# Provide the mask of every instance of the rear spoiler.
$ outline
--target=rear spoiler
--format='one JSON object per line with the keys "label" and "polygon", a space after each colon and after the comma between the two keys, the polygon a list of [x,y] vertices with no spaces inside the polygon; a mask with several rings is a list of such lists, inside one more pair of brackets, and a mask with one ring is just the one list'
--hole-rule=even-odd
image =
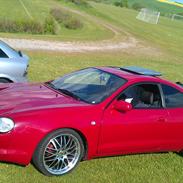
{"label": "rear spoiler", "polygon": [[176,84],[182,87],[183,87],[183,83],[180,82],[176,82]]}

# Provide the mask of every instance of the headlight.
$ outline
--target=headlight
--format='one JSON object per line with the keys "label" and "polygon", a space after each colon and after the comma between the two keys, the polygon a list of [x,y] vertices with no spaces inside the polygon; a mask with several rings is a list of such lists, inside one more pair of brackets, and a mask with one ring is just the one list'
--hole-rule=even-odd
{"label": "headlight", "polygon": [[5,133],[11,131],[14,127],[14,123],[11,119],[7,118],[0,118],[0,133]]}

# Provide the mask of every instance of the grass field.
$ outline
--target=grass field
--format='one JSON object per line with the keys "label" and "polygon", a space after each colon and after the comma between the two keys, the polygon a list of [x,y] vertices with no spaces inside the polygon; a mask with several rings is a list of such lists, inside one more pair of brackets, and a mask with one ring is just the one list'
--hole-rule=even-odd
{"label": "grass field", "polygon": [[[50,9],[57,7],[61,7],[60,3],[58,1],[54,0],[36,0],[32,1],[28,0],[0,0],[0,17],[2,18],[14,20],[27,20],[32,19],[27,15],[29,14],[37,21],[43,22],[49,15]],[[111,38],[114,35],[111,31],[91,20],[86,17],[75,14],[72,15],[75,16],[79,18],[83,23],[84,24],[83,28],[75,30],[71,30],[64,28],[66,27],[61,26],[58,32],[58,35],[33,35],[25,34],[19,33],[21,34],[16,34],[16,38],[17,37],[23,38],[21,37],[40,39],[73,40],[99,40]],[[15,34],[0,33],[0,36],[7,37],[15,37]],[[29,13],[25,11],[24,7],[27,8],[26,9]],[[22,2],[24,6],[21,3]]]}
{"label": "grass field", "polygon": [[[30,11],[33,12],[33,17],[44,18],[48,12],[49,7],[58,3],[62,6],[66,6],[81,11],[109,23],[115,25],[121,29],[121,36],[128,35],[136,38],[145,45],[155,47],[158,51],[157,53],[150,50],[148,54],[141,51],[135,52],[132,50],[115,52],[79,53],[66,53],[31,51],[25,51],[31,57],[29,72],[29,80],[36,82],[49,80],[74,70],[90,66],[97,66],[112,65],[117,66],[132,65],[136,65],[154,69],[163,73],[164,77],[173,81],[183,81],[183,76],[182,72],[183,68],[183,23],[177,21],[173,22],[165,18],[161,18],[159,25],[153,25],[138,21],[135,17],[138,12],[124,8],[118,8],[110,5],[95,3],[90,4],[94,7],[90,9],[76,7],[69,3],[48,0],[44,0],[45,4],[40,0],[34,0],[32,4],[26,7],[36,6]],[[59,182],[68,183],[128,183],[182,183],[183,177],[183,158],[175,153],[161,153],[157,154],[147,154],[112,157],[97,159],[80,163],[77,169],[70,174],[62,177],[46,177],[41,174],[31,165],[25,168],[17,165],[8,164],[4,163],[0,163],[0,182],[15,183],[61,183]],[[54,37],[54,39],[73,40],[82,40],[110,38],[113,36],[111,32],[108,32],[99,24],[95,31],[96,23],[88,21],[87,17],[85,17],[89,28],[83,32],[73,33],[66,33],[62,36]],[[5,12],[4,7],[18,7],[18,1],[12,0],[7,1],[0,0],[0,16],[7,16],[7,12]],[[37,38],[37,36],[12,34],[3,34],[3,36],[12,37],[20,37]],[[25,16],[21,9],[17,9],[17,17]],[[40,17],[38,12],[34,12],[34,9],[41,11]],[[44,39],[53,39],[53,37],[46,36]],[[14,17],[11,11],[8,16]],[[31,1],[23,0],[26,4]],[[105,31],[108,33],[103,35]],[[38,38],[43,38],[38,36]]]}

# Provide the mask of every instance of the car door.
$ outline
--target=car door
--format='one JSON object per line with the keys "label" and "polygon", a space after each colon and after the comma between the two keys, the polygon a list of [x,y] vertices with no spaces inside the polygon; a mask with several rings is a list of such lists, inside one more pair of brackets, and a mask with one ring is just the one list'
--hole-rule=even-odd
{"label": "car door", "polygon": [[166,151],[173,150],[177,151],[179,150],[183,150],[183,92],[171,86],[165,84],[161,84],[164,97],[165,104],[168,114],[168,116],[165,128],[164,129],[164,135],[166,140],[164,144],[164,149],[168,150]]}
{"label": "car door", "polygon": [[[168,115],[167,110],[163,108],[162,103],[162,99],[160,91],[160,86],[157,84],[151,84],[145,83],[131,86],[124,90],[108,107],[104,112],[103,116],[103,120],[101,132],[101,136],[99,146],[99,154],[107,155],[132,153],[158,151],[160,146],[164,141],[163,133],[164,123],[166,122]],[[115,103],[120,100],[123,100],[132,104],[133,106],[132,110],[125,112],[121,112],[115,109],[114,108]],[[142,99],[145,95],[148,95],[144,92],[150,92],[149,97]]]}

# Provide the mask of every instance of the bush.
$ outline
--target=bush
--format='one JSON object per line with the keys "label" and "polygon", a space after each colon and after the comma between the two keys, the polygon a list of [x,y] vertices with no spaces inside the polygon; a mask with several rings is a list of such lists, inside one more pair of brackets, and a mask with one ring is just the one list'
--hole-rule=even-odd
{"label": "bush", "polygon": [[48,16],[45,20],[44,25],[44,33],[52,34],[56,34],[57,32],[57,26],[53,17],[51,15],[49,18]]}
{"label": "bush", "polygon": [[114,5],[119,7],[123,7],[123,2],[121,1],[117,1],[113,3],[115,4]]}
{"label": "bush", "polygon": [[134,3],[132,6],[133,9],[138,11],[142,9],[143,8],[145,7],[141,4],[139,3]]}
{"label": "bush", "polygon": [[40,34],[44,33],[44,29],[43,25],[39,22],[38,22],[31,20],[27,21],[23,20],[16,21],[5,19],[0,19],[0,31],[2,32],[6,32],[15,33],[20,32],[36,34]]}
{"label": "bush", "polygon": [[57,22],[62,23],[67,20],[70,19],[71,15],[66,11],[60,8],[54,8],[50,10],[50,14],[54,17]]}
{"label": "bush", "polygon": [[87,1],[88,0],[67,0],[67,2],[70,2],[75,4],[79,6],[90,7],[91,7]]}
{"label": "bush", "polygon": [[64,22],[64,26],[69,29],[78,29],[83,27],[83,25],[81,21],[77,19],[73,18],[72,18],[68,19],[68,20]]}
{"label": "bush", "polygon": [[44,33],[44,29],[43,25],[39,22],[37,22],[33,20],[29,21],[21,21],[19,25],[21,28],[22,29],[18,32],[22,32],[36,34],[42,34]]}
{"label": "bush", "polygon": [[114,2],[114,5],[120,7],[124,7],[128,8],[128,0],[120,0],[122,1],[118,1]]}
{"label": "bush", "polygon": [[52,17],[48,17],[43,24],[34,20],[14,20],[4,19],[0,19],[0,32],[20,33],[40,34],[45,34],[43,33],[52,34],[56,34],[57,29],[54,18]]}
{"label": "bush", "polygon": [[50,13],[55,19],[58,23],[62,24],[68,29],[78,29],[82,27],[83,27],[83,23],[78,19],[72,16],[72,14],[67,11],[64,10],[60,8],[54,8],[52,9],[51,9]]}

